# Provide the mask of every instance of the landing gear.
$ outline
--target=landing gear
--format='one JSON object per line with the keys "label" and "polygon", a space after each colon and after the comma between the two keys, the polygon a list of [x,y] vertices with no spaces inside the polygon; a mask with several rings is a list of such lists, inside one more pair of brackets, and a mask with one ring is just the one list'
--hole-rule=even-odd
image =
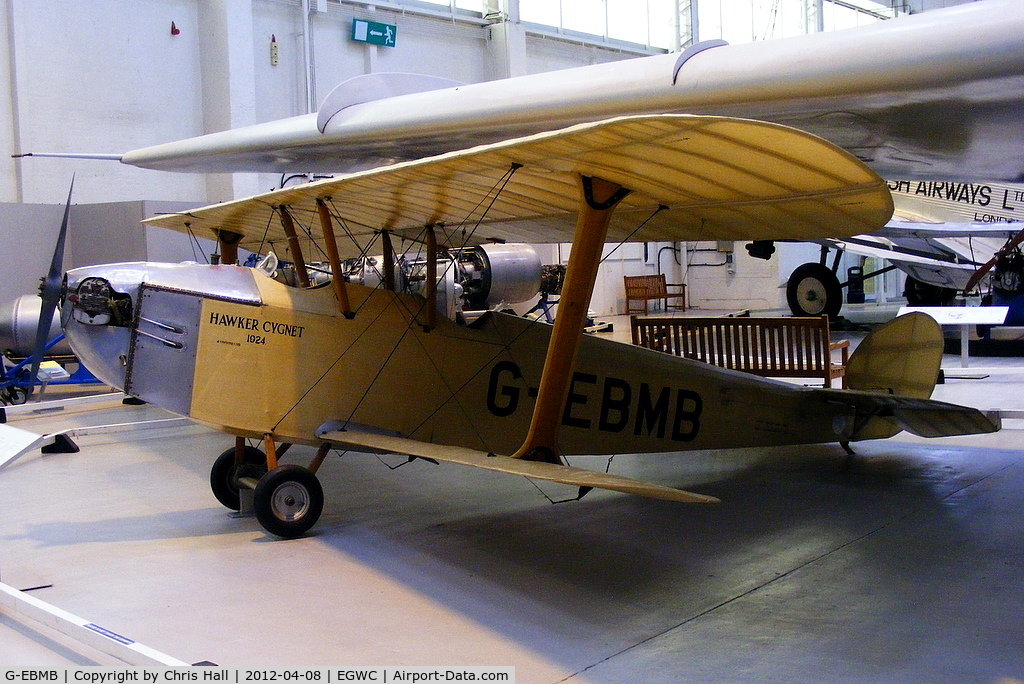
{"label": "landing gear", "polygon": [[816,263],[805,263],[794,270],[787,284],[787,301],[794,316],[813,316],[828,315],[830,319],[838,317],[842,304],[842,288],[836,275],[826,266]]}
{"label": "landing gear", "polygon": [[282,455],[290,445],[286,444],[277,448],[268,434],[264,441],[266,453],[257,448],[239,443],[242,450],[242,463],[237,465],[236,447],[228,449],[217,458],[211,470],[211,488],[218,501],[231,510],[241,510],[241,489],[253,489],[252,505],[258,521],[269,533],[286,538],[298,537],[310,529],[320,517],[324,502],[323,490],[315,474],[329,452],[329,445],[323,444],[308,467],[297,465],[277,465],[277,456]]}
{"label": "landing gear", "polygon": [[267,471],[266,458],[263,452],[251,446],[245,446],[243,453],[243,463],[236,468],[235,461],[235,448],[231,448],[222,453],[215,461],[210,474],[211,489],[214,495],[221,504],[230,509],[236,511],[240,510],[239,478],[251,478],[258,481]]}
{"label": "landing gear", "polygon": [[20,405],[26,403],[28,396],[28,392],[24,387],[17,385],[12,385],[0,389],[0,404],[11,405]]}
{"label": "landing gear", "polygon": [[259,480],[254,492],[253,504],[258,521],[268,532],[286,538],[298,537],[312,527],[320,517],[323,507],[324,497],[322,488],[315,474],[302,466],[290,464],[280,466],[270,471]]}

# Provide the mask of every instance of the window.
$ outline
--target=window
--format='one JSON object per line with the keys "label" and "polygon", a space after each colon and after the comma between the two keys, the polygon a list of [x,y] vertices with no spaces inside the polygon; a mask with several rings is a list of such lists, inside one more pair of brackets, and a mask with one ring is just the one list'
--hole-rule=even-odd
{"label": "window", "polygon": [[[743,43],[795,36],[821,29],[828,31],[863,25],[891,17],[895,14],[889,2],[870,0],[822,0],[819,17],[815,16],[814,3],[807,0],[689,0],[697,9],[699,40],[722,38],[731,43]],[[676,35],[680,22],[674,15],[675,11],[689,12],[688,4],[670,0],[520,0],[520,15],[524,22],[552,27],[558,32],[581,33],[663,49],[673,49],[676,44]],[[682,36],[682,43],[686,45],[689,36]],[[469,5],[471,0],[455,0]]]}
{"label": "window", "polygon": [[559,31],[568,31],[603,37],[613,40],[666,49],[673,48],[676,24],[673,15],[675,8],[675,0],[520,0],[520,16],[523,21],[552,27]]}

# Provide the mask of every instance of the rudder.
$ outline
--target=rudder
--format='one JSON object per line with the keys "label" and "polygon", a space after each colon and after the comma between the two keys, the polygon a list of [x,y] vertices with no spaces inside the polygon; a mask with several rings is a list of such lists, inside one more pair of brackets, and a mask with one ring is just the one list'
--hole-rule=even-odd
{"label": "rudder", "polygon": [[940,327],[934,319],[926,314],[916,312],[901,316],[876,329],[861,342],[849,359],[845,373],[846,386],[850,389],[876,392],[880,391],[899,396],[922,399],[929,399],[937,381],[944,348],[944,341]]}

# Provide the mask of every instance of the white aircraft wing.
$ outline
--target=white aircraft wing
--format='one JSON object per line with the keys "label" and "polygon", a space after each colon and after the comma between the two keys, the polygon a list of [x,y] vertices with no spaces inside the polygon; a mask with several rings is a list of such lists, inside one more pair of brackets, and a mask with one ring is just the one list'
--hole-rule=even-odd
{"label": "white aircraft wing", "polygon": [[742,45],[698,45],[678,55],[668,54],[460,86],[430,81],[418,87],[406,77],[395,87],[378,86],[379,76],[360,77],[329,96],[320,112],[131,151],[121,157],[124,163],[152,169],[203,172],[213,171],[338,172],[375,167],[614,116],[656,113],[681,113],[740,117],[788,124],[831,141],[857,156],[886,178],[1015,181],[1024,178],[1024,158],[1010,151],[1024,149],[1024,18],[1019,0],[985,0],[841,31]]}
{"label": "white aircraft wing", "polygon": [[316,202],[323,201],[333,216],[333,230],[363,244],[381,229],[415,241],[426,225],[442,226],[438,238],[451,248],[495,239],[542,243],[571,241],[578,211],[580,176],[596,176],[632,191],[620,202],[608,232],[608,241],[638,241],[708,239],[806,239],[871,232],[885,224],[892,212],[892,198],[882,179],[848,153],[798,130],[767,123],[714,117],[662,115],[613,119],[312,183],[183,213],[151,218],[145,223],[205,235],[222,230],[242,236],[239,245],[257,253],[276,243],[284,246],[286,236],[278,216],[281,206],[314,241],[322,235]]}
{"label": "white aircraft wing", "polygon": [[837,248],[860,256],[887,261],[921,282],[956,290],[963,290],[971,279],[1008,240],[1020,232],[1022,224],[1006,223],[990,224],[968,223],[929,223],[894,221],[882,228],[869,234],[812,241],[825,246]]}
{"label": "white aircraft wing", "polygon": [[874,233],[869,235],[861,235],[848,238],[819,241],[857,255],[900,263],[930,265],[963,269],[972,272],[992,255],[993,250],[987,247],[980,248],[976,260],[971,258],[945,246],[941,239],[919,240],[915,237],[897,237],[889,239]]}
{"label": "white aircraft wing", "polygon": [[28,452],[34,449],[47,440],[46,436],[34,433],[0,423],[0,470],[9,465]]}
{"label": "white aircraft wing", "polygon": [[1023,228],[1024,224],[1018,223],[924,223],[893,221],[881,229],[873,233],[873,235],[892,239],[907,238],[971,238],[975,237],[994,238],[1004,240],[1011,238]]}

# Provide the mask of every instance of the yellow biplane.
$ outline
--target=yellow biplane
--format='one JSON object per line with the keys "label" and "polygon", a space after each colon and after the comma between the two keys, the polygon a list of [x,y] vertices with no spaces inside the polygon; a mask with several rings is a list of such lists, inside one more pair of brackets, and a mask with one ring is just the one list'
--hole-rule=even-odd
{"label": "yellow biplane", "polygon": [[[61,304],[62,324],[75,353],[99,378],[127,393],[235,436],[235,445],[216,459],[210,475],[215,496],[229,508],[239,508],[241,490],[252,488],[256,517],[271,534],[300,536],[318,520],[324,495],[315,473],[332,449],[396,453],[575,485],[584,493],[594,487],[683,502],[714,503],[713,497],[565,465],[567,456],[850,441],[887,437],[905,429],[926,437],[995,431],[999,424],[977,410],[929,400],[943,350],[935,322],[924,316],[903,317],[867,338],[849,361],[848,389],[811,388],[764,379],[582,334],[588,305],[605,242],[716,239],[810,239],[867,233],[884,225],[893,211],[886,183],[848,152],[813,135],[777,124],[725,117],[650,115],[608,119],[347,175],[147,221],[151,224],[219,239],[223,265],[130,263],[80,268],[67,272]],[[466,324],[445,317],[436,286],[439,253],[492,241],[573,242],[554,326],[492,311]],[[315,245],[321,248],[331,276],[319,287],[301,276],[298,287],[280,282],[262,270],[235,266],[239,246],[261,254],[269,244],[284,251],[301,271]],[[426,252],[423,291],[411,295],[396,288],[392,256],[399,239]],[[347,281],[343,259],[382,251],[380,285],[371,287]],[[281,464],[279,458],[291,443],[320,447],[309,465]]]}

